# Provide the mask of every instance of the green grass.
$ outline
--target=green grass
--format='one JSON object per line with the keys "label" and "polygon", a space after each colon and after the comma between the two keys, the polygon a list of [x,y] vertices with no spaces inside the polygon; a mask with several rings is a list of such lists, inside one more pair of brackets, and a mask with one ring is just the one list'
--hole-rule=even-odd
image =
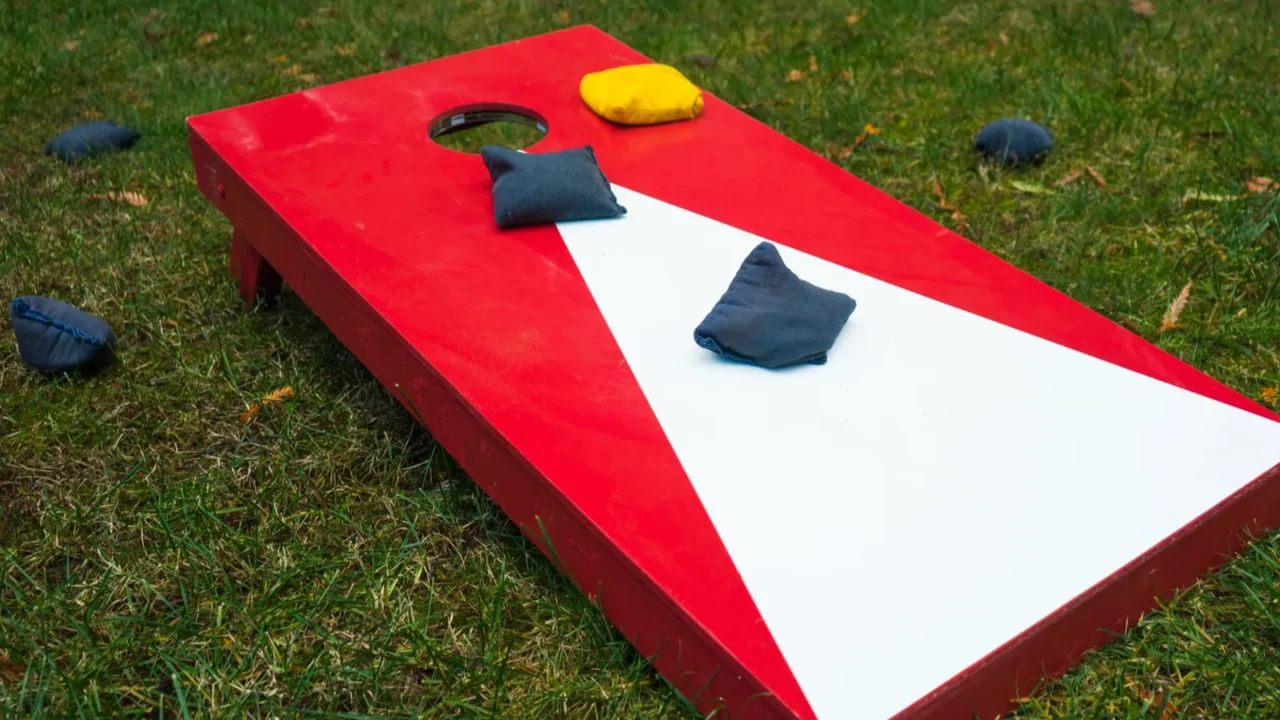
{"label": "green grass", "polygon": [[[233,0],[157,4],[7,0],[0,7],[0,296],[55,295],[108,318],[121,335],[120,360],[93,379],[43,378],[23,369],[8,331],[0,337],[0,704],[3,716],[203,717],[332,716],[585,718],[692,717],[692,713],[292,295],[274,312],[245,311],[224,268],[230,227],[195,190],[183,123],[185,116],[580,23],[594,23],[809,147],[834,156],[870,122],[883,130],[838,163],[953,228],[930,188],[934,176],[968,219],[964,235],[1251,396],[1280,384],[1279,194],[1247,195],[1243,183],[1256,174],[1280,178],[1279,9],[1268,3],[1157,0],[1154,18],[1138,17],[1122,2],[902,2],[873,7],[853,26],[845,2],[610,0],[554,5],[530,0],[258,2]],[[1270,536],[1021,705],[1022,718],[1280,718],[1280,537]],[[1026,115],[1051,125],[1059,148],[1043,166],[1016,173],[980,172],[968,147],[984,120]],[[64,128],[99,115],[143,130],[137,149],[67,168],[38,154],[45,141]],[[1156,335],[1166,305],[1187,281],[1195,282],[1180,330]],[[244,425],[238,415],[263,394],[288,384],[299,392]],[[1053,181],[1087,165],[1107,179],[1105,191],[1086,178],[1054,191]],[[88,197],[122,189],[144,194],[145,208]],[[1179,201],[1188,190],[1234,197],[1223,202]],[[788,83],[790,69],[808,70],[811,54],[820,70]],[[717,58],[707,69],[687,59],[695,51]],[[1053,190],[1021,192],[1014,180]]]}

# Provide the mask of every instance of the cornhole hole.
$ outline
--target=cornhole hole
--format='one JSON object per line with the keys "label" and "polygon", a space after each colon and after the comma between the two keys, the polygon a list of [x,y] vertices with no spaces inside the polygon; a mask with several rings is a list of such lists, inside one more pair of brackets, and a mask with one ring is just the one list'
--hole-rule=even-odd
{"label": "cornhole hole", "polygon": [[[1280,523],[1280,422],[1270,412],[708,94],[698,120],[644,128],[616,127],[590,113],[577,96],[582,74],[647,59],[597,29],[580,27],[190,118],[190,137],[199,188],[234,223],[231,256],[246,298],[269,298],[286,282],[645,656],[700,710],[731,718],[990,718],[1217,563],[1252,533]],[[727,286],[741,260],[762,239],[774,242],[797,275],[859,302],[825,365],[769,371],[720,359],[693,344],[692,331]],[[498,231],[493,220],[489,178],[479,157],[440,147],[429,134],[517,111],[547,132],[531,153],[592,145],[628,214],[624,218]]]}

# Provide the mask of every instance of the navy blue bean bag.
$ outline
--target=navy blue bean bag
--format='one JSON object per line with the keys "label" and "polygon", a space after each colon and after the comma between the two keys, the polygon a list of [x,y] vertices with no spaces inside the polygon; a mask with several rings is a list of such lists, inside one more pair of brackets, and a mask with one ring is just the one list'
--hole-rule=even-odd
{"label": "navy blue bean bag", "polygon": [[1012,118],[993,121],[981,129],[976,138],[975,149],[996,162],[1015,165],[1040,162],[1053,148],[1052,136],[1048,129],[1029,120]]}
{"label": "navy blue bean bag", "polygon": [[139,133],[129,128],[107,121],[94,121],[77,126],[62,133],[49,142],[45,149],[45,153],[65,162],[71,163],[104,152],[126,149],[135,144],[140,137]]}
{"label": "navy blue bean bag", "polygon": [[481,156],[493,181],[494,219],[501,228],[570,221],[619,217],[627,212],[617,201],[609,183],[600,169],[591,146],[554,153],[525,153],[499,146],[483,146]]}
{"label": "navy blue bean bag", "polygon": [[773,369],[808,363],[824,364],[831,348],[856,306],[856,301],[845,294],[820,288],[799,278],[784,263],[776,247],[763,241],[746,258],[726,292],[694,332],[694,340],[700,346],[723,357]]}
{"label": "navy blue bean bag", "polygon": [[37,370],[48,372],[62,372],[96,367],[106,360],[115,347],[116,338],[110,325],[103,320],[60,301],[43,297],[28,296],[14,299],[11,304],[11,319],[22,360]]}

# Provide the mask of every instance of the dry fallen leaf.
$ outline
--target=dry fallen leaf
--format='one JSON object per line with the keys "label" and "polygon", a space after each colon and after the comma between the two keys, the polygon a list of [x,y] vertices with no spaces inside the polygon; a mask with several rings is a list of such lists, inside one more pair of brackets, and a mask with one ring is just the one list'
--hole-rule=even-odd
{"label": "dry fallen leaf", "polygon": [[817,72],[819,68],[817,60],[815,54],[810,54],[808,60],[809,72]]}
{"label": "dry fallen leaf", "polygon": [[63,47],[67,50],[73,50],[81,44],[82,40],[76,39],[74,40],[70,40],[64,43]]}
{"label": "dry fallen leaf", "polygon": [[307,82],[315,82],[318,78],[317,74],[311,73],[303,73],[298,76],[302,79]]}
{"label": "dry fallen leaf", "polygon": [[846,69],[839,73],[839,77],[844,81],[850,81],[852,77],[851,71]]}
{"label": "dry fallen leaf", "polygon": [[197,39],[196,44],[197,47],[205,46],[218,40],[219,34],[215,32],[209,32],[200,35]]}
{"label": "dry fallen leaf", "polygon": [[103,114],[95,110],[86,110],[82,113],[84,117],[91,120],[97,120],[103,118]]}
{"label": "dry fallen leaf", "polygon": [[935,177],[931,180],[933,192],[937,199],[941,209],[954,211],[959,209],[948,201],[942,187]]}
{"label": "dry fallen leaf", "polygon": [[1120,252],[1124,249],[1124,245],[1117,243],[1106,246],[1103,251],[1106,255],[1112,255],[1116,254]]}
{"label": "dry fallen leaf", "polygon": [[1147,0],[1131,0],[1131,11],[1137,15],[1144,17],[1153,17],[1156,11],[1153,4]]}
{"label": "dry fallen leaf", "polygon": [[1182,289],[1178,295],[1170,304],[1163,317],[1161,325],[1157,332],[1158,334],[1181,327],[1179,322],[1180,315],[1187,303],[1192,285],[1190,280]]}
{"label": "dry fallen leaf", "polygon": [[859,23],[867,13],[867,9],[855,9],[851,14],[847,16],[846,20],[847,26],[853,26]]}
{"label": "dry fallen leaf", "polygon": [[15,681],[24,676],[25,668],[17,663],[11,662],[6,662],[0,665],[0,683],[10,683]]}
{"label": "dry fallen leaf", "polygon": [[1094,167],[1090,166],[1086,166],[1086,171],[1099,187],[1104,189],[1108,187],[1106,181]]}
{"label": "dry fallen leaf", "polygon": [[1073,183],[1083,175],[1083,171],[1076,170],[1069,173],[1061,178],[1052,185],[1055,187],[1062,187]]}
{"label": "dry fallen leaf", "polygon": [[1267,403],[1274,406],[1280,398],[1280,389],[1273,386],[1262,388],[1260,392],[1260,398]]}
{"label": "dry fallen leaf", "polygon": [[786,78],[787,82],[798,82],[804,79],[806,75],[805,72],[798,69],[791,69]]}
{"label": "dry fallen leaf", "polygon": [[935,177],[931,179],[933,193],[937,197],[940,209],[952,211],[950,217],[962,229],[967,226],[967,216],[961,212],[955,205],[948,201],[941,186]]}
{"label": "dry fallen leaf", "polygon": [[355,48],[354,44],[349,44],[345,46],[339,45],[335,45],[335,51],[339,56],[348,57],[355,55]]}
{"label": "dry fallen leaf", "polygon": [[296,76],[301,74],[302,70],[299,64],[295,63],[289,67],[281,70],[280,74],[288,76]]}
{"label": "dry fallen leaf", "polygon": [[250,406],[240,417],[241,424],[246,424],[267,404],[281,402],[289,398],[294,397],[296,393],[291,386],[284,386],[263,396],[261,401]]}
{"label": "dry fallen leaf", "polygon": [[1001,45],[1006,45],[1009,43],[1009,38],[1006,32],[1000,32],[998,36],[998,39]]}
{"label": "dry fallen leaf", "polygon": [[104,194],[99,193],[89,194],[86,198],[95,200],[105,199],[120,202],[124,202],[135,207],[141,207],[147,205],[148,201],[141,194],[130,191],[116,192],[112,190]]}
{"label": "dry fallen leaf", "polygon": [[310,19],[305,17],[300,19],[296,22],[300,28],[306,28],[310,27],[311,23]]}
{"label": "dry fallen leaf", "polygon": [[566,23],[570,22],[571,18],[569,11],[565,9],[561,9],[555,13],[555,17],[558,22],[562,23]]}
{"label": "dry fallen leaf", "polygon": [[287,63],[289,59],[287,54],[281,54],[270,59],[273,64],[282,64]]}
{"label": "dry fallen leaf", "polygon": [[1280,190],[1280,184],[1269,178],[1261,176],[1257,176],[1246,181],[1246,188],[1250,193],[1257,194],[1270,190]]}
{"label": "dry fallen leaf", "polygon": [[853,152],[871,135],[876,135],[880,134],[880,129],[869,123],[864,126],[863,131],[857,136],[852,144],[848,146],[835,148],[834,153],[837,159],[843,159]]}
{"label": "dry fallen leaf", "polygon": [[1161,709],[1160,716],[1155,720],[1176,720],[1177,716],[1177,707],[1167,698],[1167,691],[1162,691],[1158,693],[1152,692],[1138,686],[1138,694],[1144,700],[1153,708]]}

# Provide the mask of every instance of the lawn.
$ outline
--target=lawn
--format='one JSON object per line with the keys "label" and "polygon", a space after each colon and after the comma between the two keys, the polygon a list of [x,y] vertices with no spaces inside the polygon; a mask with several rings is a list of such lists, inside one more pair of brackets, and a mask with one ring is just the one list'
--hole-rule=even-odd
{"label": "lawn", "polygon": [[[595,24],[787,135],[1230,385],[1272,404],[1280,381],[1280,192],[1250,192],[1251,178],[1280,175],[1279,8],[1268,3],[1158,0],[1138,13],[1126,2],[903,2],[859,8],[844,2],[599,0],[558,5],[527,0],[128,3],[6,0],[0,5],[0,300],[27,293],[57,296],[109,319],[120,335],[119,361],[94,378],[42,377],[24,369],[5,323],[0,347],[0,716],[691,718],[694,713],[511,524],[305,307],[287,292],[277,310],[245,310],[225,267],[230,225],[195,189],[183,120],[191,115],[581,23]],[[1280,535],[1266,538],[1020,705],[1021,718],[1280,718]],[[969,148],[983,122],[1011,114],[1050,125],[1058,148],[1042,166],[1014,173],[980,169]],[[67,167],[41,155],[43,144],[60,130],[93,117],[126,123],[145,133],[135,150]],[[1178,327],[1160,332],[1166,307],[1191,282]],[[241,418],[263,396],[286,386],[296,394]]]}

